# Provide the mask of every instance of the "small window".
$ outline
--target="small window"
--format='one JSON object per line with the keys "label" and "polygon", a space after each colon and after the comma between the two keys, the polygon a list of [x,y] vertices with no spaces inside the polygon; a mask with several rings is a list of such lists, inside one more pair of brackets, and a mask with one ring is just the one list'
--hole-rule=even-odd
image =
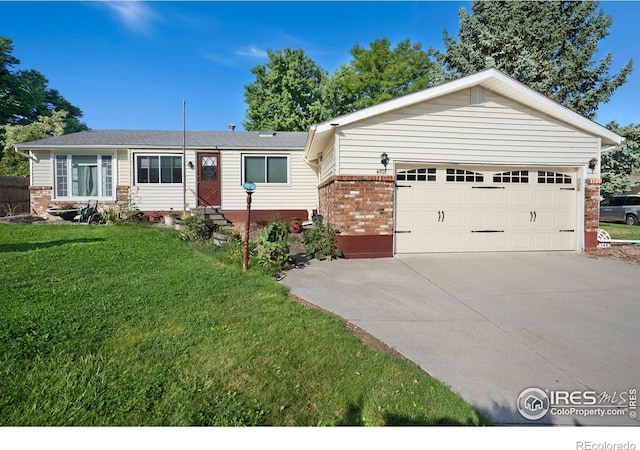
{"label": "small window", "polygon": [[566,174],[547,171],[538,171],[538,184],[572,184],[572,177]]}
{"label": "small window", "polygon": [[516,171],[506,172],[494,174],[493,178],[493,182],[498,183],[529,183],[529,171],[524,170],[522,171]]}
{"label": "small window", "polygon": [[436,181],[436,168],[417,168],[415,169],[410,169],[406,170],[398,171],[396,175],[396,180],[401,181]]}
{"label": "small window", "polygon": [[289,160],[288,156],[252,155],[243,155],[243,182],[248,181],[255,183],[282,184],[288,183],[289,164]]}
{"label": "small window", "polygon": [[136,159],[137,171],[137,184],[163,184],[182,183],[182,156],[176,155],[137,155]]}
{"label": "small window", "polygon": [[484,182],[484,177],[482,174],[468,170],[447,168],[446,171],[446,182]]}
{"label": "small window", "polygon": [[628,196],[625,204],[628,205],[640,205],[640,196]]}

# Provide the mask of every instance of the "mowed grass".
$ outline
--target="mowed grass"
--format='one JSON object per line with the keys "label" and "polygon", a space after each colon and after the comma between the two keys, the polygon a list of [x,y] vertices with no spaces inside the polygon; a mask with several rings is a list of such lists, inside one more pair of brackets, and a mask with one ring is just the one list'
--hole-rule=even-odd
{"label": "mowed grass", "polygon": [[489,423],[446,387],[406,360],[365,348],[334,317],[288,300],[284,286],[259,273],[224,265],[209,254],[178,240],[176,233],[147,226],[0,225],[0,426],[29,425],[54,426],[115,426],[270,425],[274,426],[452,424],[472,425]]}
{"label": "mowed grass", "polygon": [[605,223],[600,222],[599,227],[608,232],[612,239],[631,240],[640,240],[640,226],[635,226],[623,224]]}

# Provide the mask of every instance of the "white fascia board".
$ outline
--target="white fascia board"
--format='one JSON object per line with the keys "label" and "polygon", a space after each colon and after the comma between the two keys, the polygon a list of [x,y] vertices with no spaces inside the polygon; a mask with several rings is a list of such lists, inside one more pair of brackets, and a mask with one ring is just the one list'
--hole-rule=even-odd
{"label": "white fascia board", "polygon": [[[314,126],[314,130],[316,135],[382,114],[406,107],[475,86],[482,86],[517,102],[535,109],[593,135],[603,137],[603,144],[614,145],[621,143],[624,139],[619,135],[554,101],[512,78],[495,69],[491,68],[479,72],[475,74],[447,82],[431,88],[395,99],[349,114],[341,116]],[[309,153],[311,146],[308,141],[307,148],[307,153]]]}

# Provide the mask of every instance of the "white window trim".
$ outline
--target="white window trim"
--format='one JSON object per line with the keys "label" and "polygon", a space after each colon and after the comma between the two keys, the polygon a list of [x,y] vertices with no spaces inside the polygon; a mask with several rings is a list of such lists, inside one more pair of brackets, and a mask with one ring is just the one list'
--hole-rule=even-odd
{"label": "white window trim", "polygon": [[[245,181],[245,157],[265,157],[265,172],[266,170],[266,157],[277,157],[286,158],[287,162],[287,183],[271,183],[267,182],[259,183],[254,183],[258,186],[291,186],[291,159],[289,154],[265,153],[241,153],[241,185],[243,185]],[[266,171],[265,173],[265,179],[266,177]]]}
{"label": "white window trim", "polygon": [[[180,153],[156,153],[134,152],[133,155],[134,184],[134,185],[139,186],[180,186],[183,184],[185,176],[183,155]],[[148,157],[178,157],[182,159],[182,176],[183,180],[180,182],[169,182],[169,183],[161,181],[161,174],[160,174],[158,183],[142,182],[138,182],[138,163],[137,159],[139,156]],[[161,169],[160,165],[159,167],[160,171]]]}
{"label": "white window trim", "polygon": [[[52,200],[75,202],[82,202],[94,199],[106,201],[111,201],[116,199],[117,183],[118,178],[117,169],[117,154],[113,152],[87,153],[60,153],[52,152],[50,156],[52,176]],[[101,195],[93,196],[73,196],[72,179],[71,175],[72,171],[72,158],[75,156],[96,156],[98,167],[101,168],[102,156],[110,156],[112,164],[112,195],[108,196]],[[57,176],[57,156],[65,156],[67,169],[67,191],[70,195],[64,196],[58,195]],[[98,175],[100,179],[98,186],[99,193],[101,193],[102,187],[102,175],[100,170],[98,170]]]}

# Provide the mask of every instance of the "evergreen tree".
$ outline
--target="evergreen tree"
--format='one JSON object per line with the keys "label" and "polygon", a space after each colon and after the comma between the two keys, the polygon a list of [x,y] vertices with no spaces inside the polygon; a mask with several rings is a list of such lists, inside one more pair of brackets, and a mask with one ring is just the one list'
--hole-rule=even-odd
{"label": "evergreen tree", "polygon": [[625,139],[621,144],[611,149],[602,152],[601,159],[601,171],[603,182],[601,186],[601,193],[604,197],[608,197],[614,194],[624,194],[629,193],[632,189],[640,184],[637,180],[630,178],[630,175],[640,175],[640,124],[632,124],[622,127],[616,122],[612,122],[606,125],[611,130],[624,137]]}
{"label": "evergreen tree", "polygon": [[608,35],[608,30],[612,24],[612,18],[604,14],[597,1],[473,1],[470,16],[464,8],[459,10],[460,25],[457,42],[444,32],[445,52],[431,51],[450,79],[468,75],[487,68],[495,68],[575,111],[591,119],[595,118],[598,105],[607,102],[616,89],[626,82],[627,76],[633,71],[631,60],[615,75],[608,75],[613,56],[610,51],[598,63],[592,60],[598,49],[598,42]]}

